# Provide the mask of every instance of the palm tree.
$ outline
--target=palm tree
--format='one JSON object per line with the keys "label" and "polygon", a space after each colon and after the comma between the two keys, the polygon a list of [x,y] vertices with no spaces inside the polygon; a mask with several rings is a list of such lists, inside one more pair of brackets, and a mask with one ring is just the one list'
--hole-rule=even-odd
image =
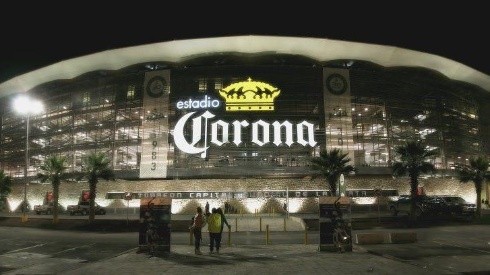
{"label": "palm tree", "polygon": [[439,154],[436,150],[429,150],[418,141],[408,141],[405,145],[397,146],[395,149],[395,154],[399,157],[399,161],[394,163],[392,168],[394,176],[398,177],[401,176],[408,175],[410,179],[410,194],[411,198],[410,215],[410,220],[415,221],[416,217],[415,213],[416,209],[416,203],[418,184],[418,179],[421,174],[427,173],[435,171],[435,168],[433,164],[428,162],[429,159]]}
{"label": "palm tree", "polygon": [[470,158],[470,165],[458,169],[458,177],[461,182],[465,182],[473,181],[475,186],[475,190],[477,195],[477,208],[476,213],[477,217],[481,217],[481,195],[483,184],[486,179],[490,179],[490,173],[488,170],[489,166],[489,162],[484,156],[480,156],[476,158]]}
{"label": "palm tree", "polygon": [[5,175],[3,170],[1,171],[0,172],[0,211],[2,211],[6,205],[6,199],[11,192],[12,190],[12,181],[11,177]]}
{"label": "palm tree", "polygon": [[58,204],[59,198],[59,189],[62,179],[66,177],[65,170],[67,169],[66,164],[66,158],[62,156],[51,156],[46,159],[40,167],[41,172],[37,175],[41,182],[45,182],[49,181],[51,183],[53,190],[53,223],[57,224],[59,221],[58,214],[59,208]]}
{"label": "palm tree", "polygon": [[351,159],[347,157],[347,153],[344,154],[340,149],[332,149],[328,153],[326,149],[321,151],[319,157],[314,157],[311,161],[313,166],[311,167],[315,170],[319,170],[323,177],[324,176],[333,195],[337,195],[337,183],[339,179],[341,174],[347,174],[356,170],[353,166],[347,164]]}
{"label": "palm tree", "polygon": [[110,161],[104,153],[99,152],[95,152],[90,154],[84,161],[83,169],[84,175],[88,179],[89,185],[90,203],[89,218],[89,222],[92,223],[95,218],[95,208],[96,188],[100,178],[107,180],[114,180],[114,173],[110,165]]}

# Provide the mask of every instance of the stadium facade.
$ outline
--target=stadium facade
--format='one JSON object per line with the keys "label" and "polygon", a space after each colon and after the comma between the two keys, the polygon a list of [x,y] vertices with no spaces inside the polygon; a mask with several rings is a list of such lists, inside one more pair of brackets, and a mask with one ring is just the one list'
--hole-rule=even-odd
{"label": "stadium facade", "polygon": [[[429,149],[438,149],[441,154],[431,160],[438,170],[438,177],[452,177],[456,165],[467,164],[469,158],[481,154],[490,155],[490,77],[461,64],[438,56],[393,47],[310,38],[254,36],[238,36],[176,41],[106,51],[65,61],[22,75],[0,84],[1,127],[0,138],[0,169],[20,182],[25,178],[26,126],[29,125],[28,176],[34,186],[38,167],[48,155],[62,155],[67,157],[71,171],[81,171],[82,157],[94,151],[107,153],[112,162],[117,178],[133,181],[132,191],[168,191],[165,186],[172,180],[227,180],[227,185],[207,191],[224,191],[233,189],[233,182],[249,179],[303,179],[312,175],[309,160],[323,149],[339,148],[348,154],[357,170],[353,180],[391,175],[390,165],[395,161],[394,148],[408,140],[421,140]],[[21,93],[42,101],[45,107],[42,113],[27,118],[15,112],[11,102]],[[137,186],[140,180],[160,182],[148,190]],[[368,183],[356,188],[373,188]],[[126,191],[113,186],[111,191]]]}

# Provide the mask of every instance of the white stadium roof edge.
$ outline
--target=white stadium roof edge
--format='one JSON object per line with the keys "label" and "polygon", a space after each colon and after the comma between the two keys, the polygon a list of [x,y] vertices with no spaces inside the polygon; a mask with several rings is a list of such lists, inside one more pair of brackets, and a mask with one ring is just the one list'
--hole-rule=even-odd
{"label": "white stadium roof edge", "polygon": [[117,70],[135,64],[150,62],[180,62],[192,57],[224,52],[247,53],[254,54],[264,52],[282,54],[302,55],[321,62],[340,59],[365,60],[387,67],[399,66],[422,67],[437,71],[451,79],[458,80],[477,85],[485,90],[490,92],[490,76],[458,62],[437,55],[390,46],[316,38],[279,36],[247,35],[243,36],[235,36],[179,40],[141,45],[104,51],[66,60],[20,75],[0,84],[0,96],[6,96],[15,93],[25,92],[41,84],[55,80],[70,79],[91,71],[104,70]]}

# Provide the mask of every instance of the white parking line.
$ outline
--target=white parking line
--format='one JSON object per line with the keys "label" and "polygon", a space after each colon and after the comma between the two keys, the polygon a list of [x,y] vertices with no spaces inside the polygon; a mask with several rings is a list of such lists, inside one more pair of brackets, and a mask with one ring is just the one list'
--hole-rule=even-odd
{"label": "white parking line", "polygon": [[486,253],[490,254],[490,251],[488,251],[477,249],[466,247],[459,245],[447,243],[435,241],[432,242],[434,242],[441,245],[447,245],[451,246],[465,249],[470,250]]}
{"label": "white parking line", "polygon": [[33,248],[43,246],[49,243],[43,243],[41,244],[40,244],[32,246],[19,249],[15,250],[9,251],[3,254],[8,254],[17,252]]}
{"label": "white parking line", "polygon": [[60,251],[53,253],[50,255],[54,255],[66,252],[75,250],[81,248],[89,247],[95,245],[95,243],[90,243],[92,244],[89,244],[81,246],[74,247]]}

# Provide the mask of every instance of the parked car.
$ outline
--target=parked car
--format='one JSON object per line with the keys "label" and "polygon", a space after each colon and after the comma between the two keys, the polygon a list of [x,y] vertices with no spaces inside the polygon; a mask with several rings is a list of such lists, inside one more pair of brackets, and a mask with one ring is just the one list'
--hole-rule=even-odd
{"label": "parked car", "polygon": [[[415,216],[418,217],[422,215],[434,214],[439,211],[439,206],[437,202],[432,197],[426,196],[416,196],[416,203]],[[398,214],[403,213],[409,215],[411,208],[411,204],[412,198],[408,195],[401,195],[398,200],[389,202],[388,206],[393,216],[397,216]]]}
{"label": "parked car", "polygon": [[439,196],[442,202],[444,212],[455,218],[470,218],[474,216],[476,212],[476,204],[465,201],[462,197],[456,196]]}
{"label": "parked car", "polygon": [[[80,201],[78,205],[70,205],[67,207],[67,211],[68,211],[70,215],[80,214],[81,215],[88,215],[89,213],[89,202],[87,201],[85,202],[81,202]],[[96,216],[97,215],[105,215],[106,213],[106,209],[96,203],[95,204],[95,208],[94,208]]]}
{"label": "parked car", "polygon": [[[54,205],[53,201],[49,203],[41,205],[35,205],[34,208],[35,213],[38,215],[44,214],[49,215],[53,213]],[[60,214],[64,212],[64,208],[59,203],[58,205],[58,213]]]}

